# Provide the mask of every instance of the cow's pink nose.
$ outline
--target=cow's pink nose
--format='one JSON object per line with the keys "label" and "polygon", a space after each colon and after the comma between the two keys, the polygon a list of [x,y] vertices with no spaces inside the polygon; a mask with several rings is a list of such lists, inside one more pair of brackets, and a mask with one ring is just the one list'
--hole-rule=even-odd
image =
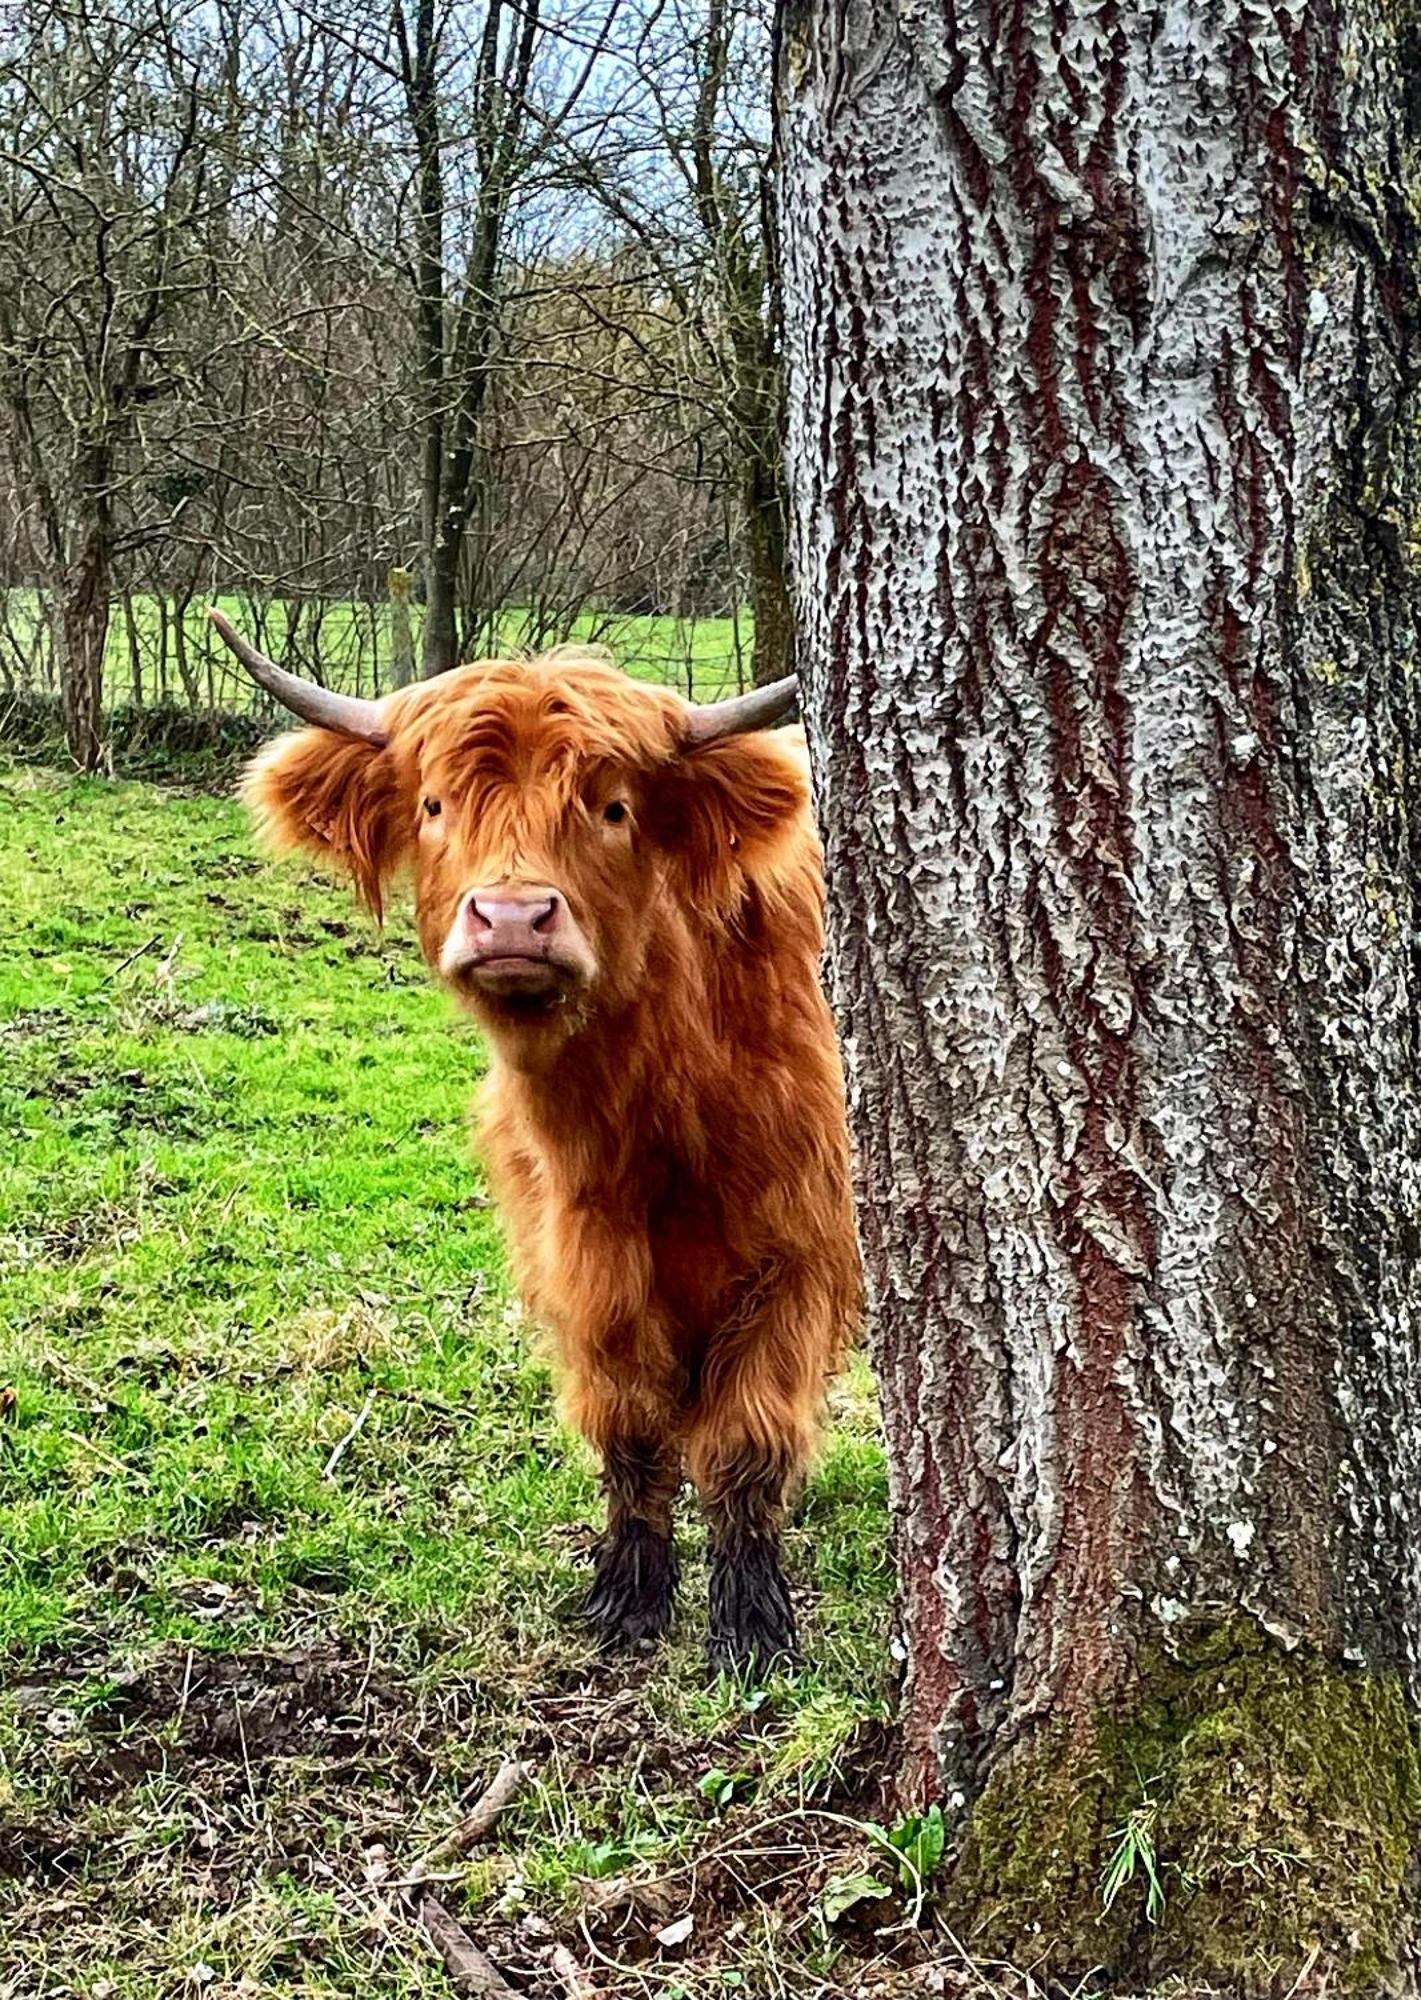
{"label": "cow's pink nose", "polygon": [[513,956],[544,957],[560,926],[563,904],[556,891],[542,887],[515,893],[503,888],[475,888],[465,900],[465,924],[482,957]]}

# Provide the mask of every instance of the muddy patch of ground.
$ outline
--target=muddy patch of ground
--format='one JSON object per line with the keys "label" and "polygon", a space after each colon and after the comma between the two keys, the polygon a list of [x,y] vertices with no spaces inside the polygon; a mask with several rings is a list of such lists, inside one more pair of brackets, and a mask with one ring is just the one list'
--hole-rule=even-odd
{"label": "muddy patch of ground", "polygon": [[[7,1689],[9,1714],[43,1771],[29,1806],[0,1812],[0,1925],[79,1924],[98,1946],[142,1955],[155,1934],[188,1922],[196,1937],[218,1935],[240,1908],[249,1964],[199,1979],[210,2000],[258,1992],[291,1943],[290,1904],[326,1912],[295,1927],[308,1961],[359,1964],[364,1954],[408,1960],[414,1993],[458,1992],[420,1921],[422,1897],[435,1894],[514,1992],[576,1996],[699,1995],[733,1989],[825,1999],[901,1991],[967,1991],[946,1981],[939,1940],[901,1928],[901,1902],[877,1906],[874,1921],[831,1937],[818,1910],[826,1882],[865,1859],[855,1820],[874,1803],[887,1747],[880,1728],[847,1747],[832,1785],[798,1801],[755,1798],[758,1752],[774,1740],[771,1704],[727,1724],[721,1737],[681,1738],[658,1715],[646,1664],[562,1664],[521,1693],[513,1710],[479,1679],[401,1672],[335,1643],[251,1653],[171,1648],[106,1677],[96,1662],[32,1669]],[[548,1895],[548,1822],[617,1791],[669,1816],[693,1799],[698,1822],[669,1856],[603,1842]],[[505,1756],[525,1762],[538,1775],[488,1839],[466,1852],[450,1837]],[[740,1775],[745,1795],[720,1804],[698,1789],[709,1759]],[[251,1944],[253,1908],[272,1901],[272,1957]],[[888,1972],[918,1975],[917,1986],[884,1986]],[[779,1964],[758,1990],[748,1968]]]}
{"label": "muddy patch of ground", "polygon": [[[203,1762],[252,1766],[273,1758],[308,1757],[328,1764],[364,1755],[389,1724],[409,1712],[406,1690],[334,1648],[246,1654],[184,1652],[163,1655],[141,1670],[121,1673],[85,1708],[83,1722],[94,1751],[74,1769],[75,1795],[92,1796],[133,1781],[133,1772],[162,1764],[170,1777],[181,1778]],[[16,1697],[23,1707],[44,1705],[52,1691],[42,1680],[21,1685]],[[416,1748],[398,1729],[384,1743],[399,1742],[419,1764]]]}

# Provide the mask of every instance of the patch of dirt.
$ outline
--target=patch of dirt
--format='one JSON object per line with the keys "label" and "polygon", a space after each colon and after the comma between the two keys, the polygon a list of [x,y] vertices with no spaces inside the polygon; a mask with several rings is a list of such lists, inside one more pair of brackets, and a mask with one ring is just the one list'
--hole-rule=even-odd
{"label": "patch of dirt", "polygon": [[349,1755],[363,1744],[381,1714],[399,1706],[399,1685],[385,1678],[377,1681],[369,1667],[332,1648],[271,1654],[191,1654],[163,1659],[136,1673],[120,1676],[104,1703],[89,1714],[90,1728],[99,1735],[126,1733],[135,1727],[152,1730],[172,1724],[177,1747],[188,1756],[228,1759],[314,1754],[328,1757]]}
{"label": "patch of dirt", "polygon": [[180,1138],[200,1138],[211,1124],[211,1096],[172,1079],[155,1078],[136,1068],[107,1071],[68,1065],[57,1051],[48,1063],[31,1062],[29,1078],[21,1078],[23,1098],[64,1107],[66,1129],[72,1138],[149,1130]]}
{"label": "patch of dirt", "polygon": [[19,1043],[30,1039],[62,1033],[74,1025],[74,1017],[67,1008],[51,1004],[20,1010],[0,1021],[0,1044],[8,1042]]}
{"label": "patch of dirt", "polygon": [[[684,1737],[657,1711],[650,1661],[550,1658],[525,1662],[530,1686],[497,1689],[456,1675],[407,1674],[335,1642],[273,1650],[167,1649],[106,1679],[101,1660],[56,1659],[33,1668],[7,1691],[10,1705],[51,1776],[28,1816],[0,1813],[0,1878],[36,1909],[81,1896],[96,1925],[195,1895],[213,1909],[236,1909],[277,1875],[326,1897],[335,1886],[361,1936],[416,1939],[421,1857],[439,1853],[504,1754],[532,1762],[574,1818],[594,1826],[612,1794],[664,1795],[674,1816],[713,1766],[751,1774],[751,1788],[726,1811],[701,1801],[706,1826],[692,1858],[677,1866],[615,1854],[611,1873],[582,1882],[573,1909],[545,1914],[503,1890],[519,1881],[517,1836],[493,1835],[488,1901],[471,1908],[456,1874],[435,1877],[436,1894],[517,1993],[567,1992],[568,1964],[594,1976],[598,2000],[662,1995],[679,1980],[688,1997],[720,1990],[722,1971],[759,1964],[757,1939],[772,1934],[778,1960],[797,1974],[773,1993],[827,1999],[970,1990],[964,1985],[923,1983],[936,1947],[929,1935],[901,1930],[901,1904],[868,1904],[862,1929],[844,1926],[834,1983],[799,1976],[826,1944],[816,1902],[831,1874],[863,1868],[868,1848],[844,1820],[864,1815],[884,1737],[865,1727],[837,1762],[831,1798],[757,1801],[752,1782],[776,1739],[771,1703],[729,1719],[713,1736]],[[467,1754],[483,1730],[486,1752]]]}
{"label": "patch of dirt", "polygon": [[202,863],[202,873],[205,878],[235,880],[252,878],[264,873],[263,864],[256,856],[239,852],[204,855]]}
{"label": "patch of dirt", "polygon": [[140,1239],[143,1227],[137,1214],[108,1201],[98,1200],[91,1206],[49,1219],[31,1240],[31,1251],[35,1259],[61,1267],[81,1262],[95,1254],[115,1254]]}
{"label": "patch of dirt", "polygon": [[48,1879],[77,1871],[83,1865],[87,1846],[70,1822],[58,1816],[45,1816],[28,1820],[0,1818],[0,1878],[33,1876]]}
{"label": "patch of dirt", "polygon": [[162,989],[130,1006],[128,1027],[142,1031],[165,1030],[186,1034],[227,1033],[249,1039],[274,1037],[281,1032],[281,1023],[274,1017],[256,1005],[215,1000],[189,1006],[175,993],[164,993]]}
{"label": "patch of dirt", "polygon": [[177,1651],[161,1654],[137,1671],[119,1673],[97,1699],[85,1699],[81,1714],[73,1708],[73,1670],[35,1670],[7,1691],[14,1710],[52,1737],[75,1736],[74,1752],[65,1771],[65,1793],[75,1805],[123,1792],[159,1768],[175,1783],[202,1774],[207,1784],[213,1766],[236,1766],[243,1784],[272,1760],[309,1759],[337,1767],[376,1753],[383,1765],[398,1761],[403,1777],[415,1781],[429,1776],[431,1753],[411,1724],[413,1697],[400,1680],[333,1646],[276,1653]]}
{"label": "patch of dirt", "polygon": [[637,1664],[621,1665],[614,1682],[601,1661],[577,1673],[572,1688],[555,1688],[532,1695],[524,1703],[527,1720],[519,1746],[519,1755],[536,1760],[556,1751],[573,1780],[595,1778],[614,1763],[629,1778],[633,1772],[648,1779],[648,1789],[659,1790],[678,1784],[690,1788],[705,1765],[707,1744],[686,1745],[662,1727],[648,1709],[640,1685],[627,1685],[628,1675],[637,1673]]}
{"label": "patch of dirt", "polygon": [[836,1756],[834,1776],[821,1793],[821,1804],[853,1818],[879,1820],[890,1813],[889,1775],[896,1767],[898,1734],[896,1726],[884,1719],[868,1718],[858,1723]]}

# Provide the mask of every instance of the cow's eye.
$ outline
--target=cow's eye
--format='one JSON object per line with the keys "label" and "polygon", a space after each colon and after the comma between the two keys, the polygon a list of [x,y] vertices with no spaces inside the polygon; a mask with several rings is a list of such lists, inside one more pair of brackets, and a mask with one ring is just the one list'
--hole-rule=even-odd
{"label": "cow's eye", "polygon": [[442,810],[441,800],[427,797],[423,801],[423,808],[426,815],[430,818],[435,818],[439,816]]}
{"label": "cow's eye", "polygon": [[607,823],[615,825],[624,822],[628,816],[628,807],[623,801],[613,800],[604,807],[603,816]]}

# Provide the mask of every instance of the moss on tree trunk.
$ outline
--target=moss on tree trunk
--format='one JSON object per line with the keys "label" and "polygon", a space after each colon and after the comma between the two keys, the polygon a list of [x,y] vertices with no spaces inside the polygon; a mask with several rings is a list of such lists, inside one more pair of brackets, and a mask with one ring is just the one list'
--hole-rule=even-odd
{"label": "moss on tree trunk", "polygon": [[[1286,1649],[1245,1619],[1206,1630],[1192,1628],[1173,1649],[1144,1659],[1133,1695],[1077,1741],[1066,1727],[1048,1725],[998,1765],[973,1810],[960,1859],[946,1890],[946,1917],[974,1952],[1075,1980],[1095,1967],[1131,1985],[1183,1975],[1251,1993],[1287,1992],[1310,1963],[1325,1971],[1335,1990],[1373,1994],[1397,1985],[1411,1944],[1406,1881],[1421,1812],[1421,1765],[1400,1678],[1333,1666],[1310,1648]],[[1121,1880],[1107,1906],[1107,1883],[1118,1856]]]}

